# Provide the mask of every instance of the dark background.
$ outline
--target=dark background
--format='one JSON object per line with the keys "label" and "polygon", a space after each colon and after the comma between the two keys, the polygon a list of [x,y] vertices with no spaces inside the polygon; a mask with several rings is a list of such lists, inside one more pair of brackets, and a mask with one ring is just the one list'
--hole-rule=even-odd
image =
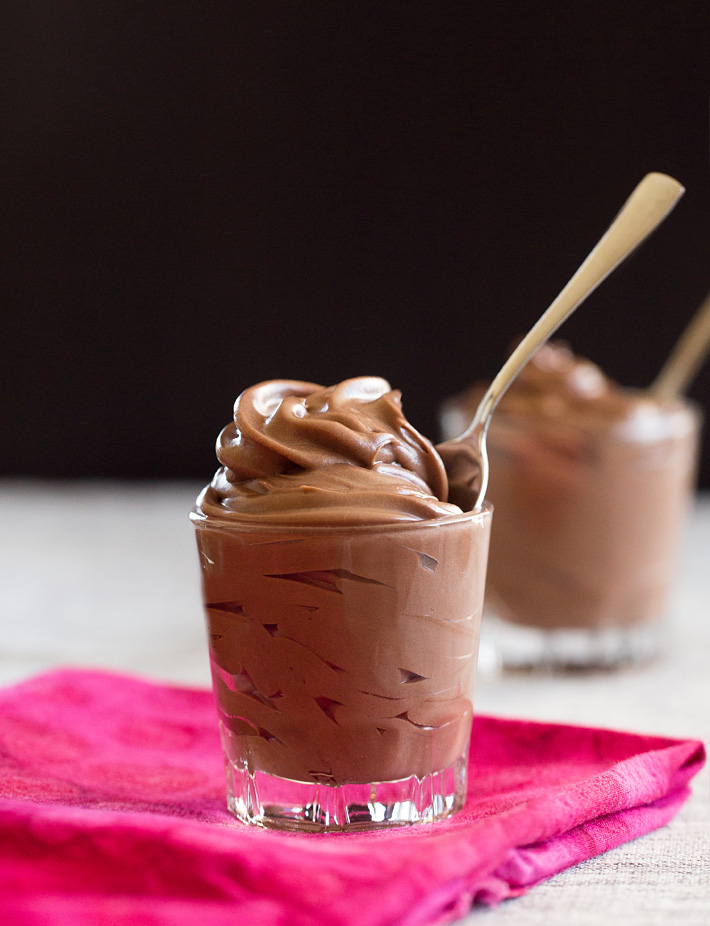
{"label": "dark background", "polygon": [[[512,339],[529,328],[581,262],[640,178],[651,169],[670,173],[686,184],[687,194],[665,224],[564,326],[563,336],[625,385],[644,386],[652,380],[681,330],[710,287],[710,174],[708,167],[710,4],[697,0],[648,4],[547,2],[259,2],[5,0],[2,7],[4,127],[0,161],[2,181],[2,412],[0,470],[4,475],[208,478],[216,467],[213,443],[241,389],[266,377],[300,378],[328,384],[363,372],[383,375],[403,391],[405,411],[419,429],[436,438],[436,405],[473,379],[497,372]],[[690,393],[706,405],[710,399],[710,368],[705,367]],[[701,480],[710,485],[710,447],[706,442]]]}

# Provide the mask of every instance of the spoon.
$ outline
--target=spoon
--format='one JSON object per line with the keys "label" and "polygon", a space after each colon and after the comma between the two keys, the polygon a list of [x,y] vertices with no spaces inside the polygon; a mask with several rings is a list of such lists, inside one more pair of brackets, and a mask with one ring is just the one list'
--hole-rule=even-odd
{"label": "spoon", "polygon": [[670,401],[683,393],[699,369],[710,347],[710,293],[699,308],[679,339],[657,377],[647,391],[648,396],[658,402]]}
{"label": "spoon", "polygon": [[683,186],[671,177],[655,172],[646,175],[634,190],[606,232],[567,284],[510,356],[485,393],[468,428],[458,437],[436,446],[443,460],[449,480],[449,500],[466,511],[481,506],[487,489],[489,469],[486,446],[486,436],[491,417],[502,396],[533,354],[596,288],[665,218],[685,191]]}

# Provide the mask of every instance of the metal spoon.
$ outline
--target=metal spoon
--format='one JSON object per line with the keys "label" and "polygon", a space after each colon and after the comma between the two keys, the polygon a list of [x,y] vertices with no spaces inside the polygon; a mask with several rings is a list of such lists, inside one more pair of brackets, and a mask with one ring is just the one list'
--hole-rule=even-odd
{"label": "metal spoon", "polygon": [[675,398],[683,393],[699,370],[710,348],[710,293],[695,314],[679,339],[657,377],[647,391],[648,396],[658,402],[664,402]]}
{"label": "metal spoon", "polygon": [[491,417],[500,399],[531,356],[596,288],[660,223],[672,209],[684,192],[683,186],[671,177],[657,172],[646,175],[632,193],[604,235],[557,297],[510,356],[485,393],[467,430],[458,437],[438,445],[437,449],[443,460],[449,480],[449,500],[466,511],[482,505],[487,487],[489,470],[486,446],[486,436]]}

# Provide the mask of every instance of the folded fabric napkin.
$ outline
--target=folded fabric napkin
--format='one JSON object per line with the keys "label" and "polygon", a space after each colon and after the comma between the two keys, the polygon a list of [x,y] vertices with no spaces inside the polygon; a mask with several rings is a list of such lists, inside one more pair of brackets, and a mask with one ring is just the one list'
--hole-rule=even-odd
{"label": "folded fabric napkin", "polygon": [[689,794],[687,783],[704,763],[701,743],[576,727],[476,717],[472,734],[468,800],[463,812],[441,823],[386,832],[333,835],[285,834],[248,827],[234,820],[225,809],[224,774],[212,695],[209,691],[171,687],[116,674],[65,670],[45,674],[0,692],[0,909],[4,926],[19,924],[130,924],[295,926],[339,924],[416,926],[447,923],[466,914],[473,902],[493,903],[519,894],[557,872],[669,822]]}

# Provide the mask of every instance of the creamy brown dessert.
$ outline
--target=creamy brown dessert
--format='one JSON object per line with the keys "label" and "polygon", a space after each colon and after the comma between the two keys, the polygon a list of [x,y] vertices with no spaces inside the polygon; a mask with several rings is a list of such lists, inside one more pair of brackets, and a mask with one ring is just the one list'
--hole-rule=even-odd
{"label": "creamy brown dessert", "polygon": [[244,523],[291,525],[333,525],[384,524],[461,514],[461,509],[447,503],[448,483],[443,463],[432,444],[412,427],[401,412],[401,394],[379,377],[358,377],[328,388],[305,382],[271,381],[247,389],[235,402],[233,421],[222,430],[217,442],[217,456],[222,466],[199,499],[198,508],[207,516],[235,518]]}
{"label": "creamy brown dessert", "polygon": [[[576,356],[562,343],[542,346],[504,396],[491,423],[488,438],[490,477],[488,496],[497,511],[489,558],[487,599],[496,615],[517,623],[547,629],[600,628],[654,622],[663,616],[694,476],[698,419],[695,410],[684,400],[658,404],[643,394],[616,385],[590,362]],[[442,408],[442,424],[447,438],[461,432],[471,419],[485,386],[478,384]]]}
{"label": "creamy brown dessert", "polygon": [[192,518],[197,530],[215,690],[231,775],[260,772],[292,781],[332,786],[420,778],[464,762],[471,726],[473,689],[491,513],[489,508],[469,514],[446,502],[447,476],[436,450],[403,417],[399,395],[382,379],[362,376],[328,389],[303,382],[267,382],[245,391],[236,402],[233,421],[218,438],[217,453],[222,466],[199,499]]}

